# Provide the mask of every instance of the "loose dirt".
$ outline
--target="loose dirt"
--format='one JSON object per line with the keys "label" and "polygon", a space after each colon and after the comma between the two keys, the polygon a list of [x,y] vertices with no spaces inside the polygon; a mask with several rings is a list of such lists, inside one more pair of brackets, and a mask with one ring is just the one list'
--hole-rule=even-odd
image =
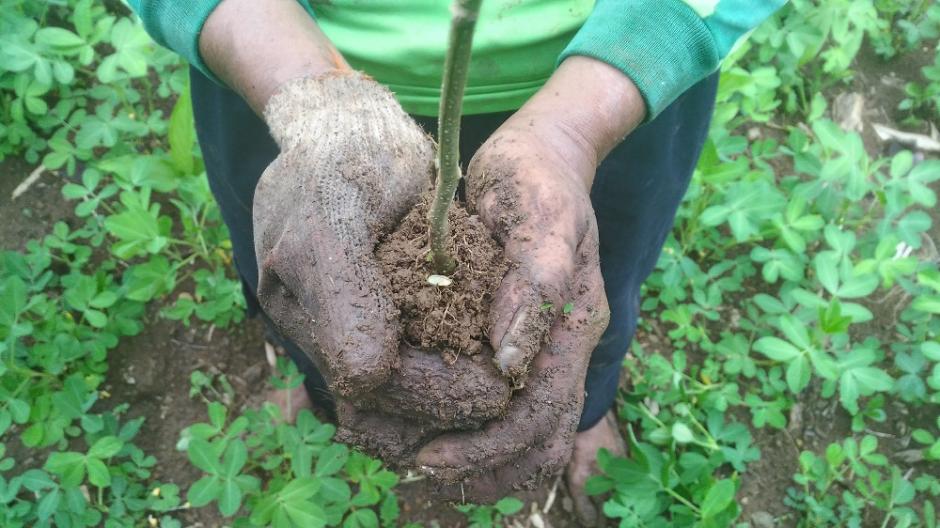
{"label": "loose dirt", "polygon": [[469,214],[462,205],[456,204],[449,209],[448,216],[452,232],[450,251],[458,263],[457,268],[449,277],[453,282],[450,286],[435,286],[428,283],[428,277],[434,273],[426,257],[428,253],[428,200],[424,199],[408,214],[397,229],[378,245],[376,255],[391,284],[393,301],[401,313],[403,339],[410,345],[421,348],[439,350],[449,362],[454,363],[459,355],[478,355],[487,343],[487,329],[489,325],[489,308],[495,291],[510,265],[502,255],[501,249],[477,216]]}

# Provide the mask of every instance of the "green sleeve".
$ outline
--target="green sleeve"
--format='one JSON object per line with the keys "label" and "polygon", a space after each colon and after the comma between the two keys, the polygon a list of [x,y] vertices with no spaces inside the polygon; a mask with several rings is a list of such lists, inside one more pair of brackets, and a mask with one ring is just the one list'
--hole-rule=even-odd
{"label": "green sleeve", "polygon": [[[206,19],[222,0],[128,0],[131,7],[141,19],[147,31],[156,42],[176,52],[211,79],[218,82],[218,80],[205,64],[199,52],[199,36]],[[307,0],[298,0],[312,17],[313,12]]]}
{"label": "green sleeve", "polygon": [[718,69],[722,59],[728,55],[737,42],[784,4],[787,0],[598,0],[590,16],[562,54],[558,61],[572,55],[589,56],[607,63],[624,72],[637,86],[647,105],[647,120],[652,119],[686,90]]}
{"label": "green sleeve", "polygon": [[213,79],[215,78],[208,69],[200,56],[198,43],[199,35],[206,20],[221,0],[129,0],[129,4],[142,20],[147,31],[156,42],[176,52],[185,58],[188,62]]}

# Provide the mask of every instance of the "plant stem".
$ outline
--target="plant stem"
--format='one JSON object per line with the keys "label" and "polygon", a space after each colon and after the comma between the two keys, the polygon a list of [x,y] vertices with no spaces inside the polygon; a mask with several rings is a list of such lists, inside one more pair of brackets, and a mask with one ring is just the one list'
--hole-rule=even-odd
{"label": "plant stem", "polygon": [[437,273],[448,274],[456,267],[456,262],[446,249],[450,234],[447,213],[453,201],[461,175],[459,165],[459,136],[463,95],[468,73],[474,29],[482,0],[454,0],[452,7],[452,16],[448,47],[444,67],[438,126],[439,143],[438,152],[438,168],[435,197],[429,212],[429,233],[432,265]]}

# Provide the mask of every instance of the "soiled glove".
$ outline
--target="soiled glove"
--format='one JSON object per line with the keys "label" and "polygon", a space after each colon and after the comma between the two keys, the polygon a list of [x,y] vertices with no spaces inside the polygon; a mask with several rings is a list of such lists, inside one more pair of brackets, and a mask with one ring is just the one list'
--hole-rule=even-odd
{"label": "soiled glove", "polygon": [[372,255],[379,236],[393,229],[431,181],[434,148],[431,140],[403,111],[389,90],[359,73],[345,72],[317,78],[290,81],[270,98],[264,116],[282,152],[264,173],[255,191],[253,217],[259,272],[258,297],[262,307],[281,332],[306,351],[336,394],[345,397],[359,396],[383,384],[397,365],[399,336],[396,310],[388,297],[388,285]]}

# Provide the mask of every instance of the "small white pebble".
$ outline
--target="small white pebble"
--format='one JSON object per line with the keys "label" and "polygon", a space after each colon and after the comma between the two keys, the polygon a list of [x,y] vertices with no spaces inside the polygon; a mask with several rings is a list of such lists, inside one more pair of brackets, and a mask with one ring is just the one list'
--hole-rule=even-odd
{"label": "small white pebble", "polygon": [[447,287],[452,285],[453,281],[448,277],[441,275],[431,275],[427,277],[427,282],[432,285],[442,287]]}

